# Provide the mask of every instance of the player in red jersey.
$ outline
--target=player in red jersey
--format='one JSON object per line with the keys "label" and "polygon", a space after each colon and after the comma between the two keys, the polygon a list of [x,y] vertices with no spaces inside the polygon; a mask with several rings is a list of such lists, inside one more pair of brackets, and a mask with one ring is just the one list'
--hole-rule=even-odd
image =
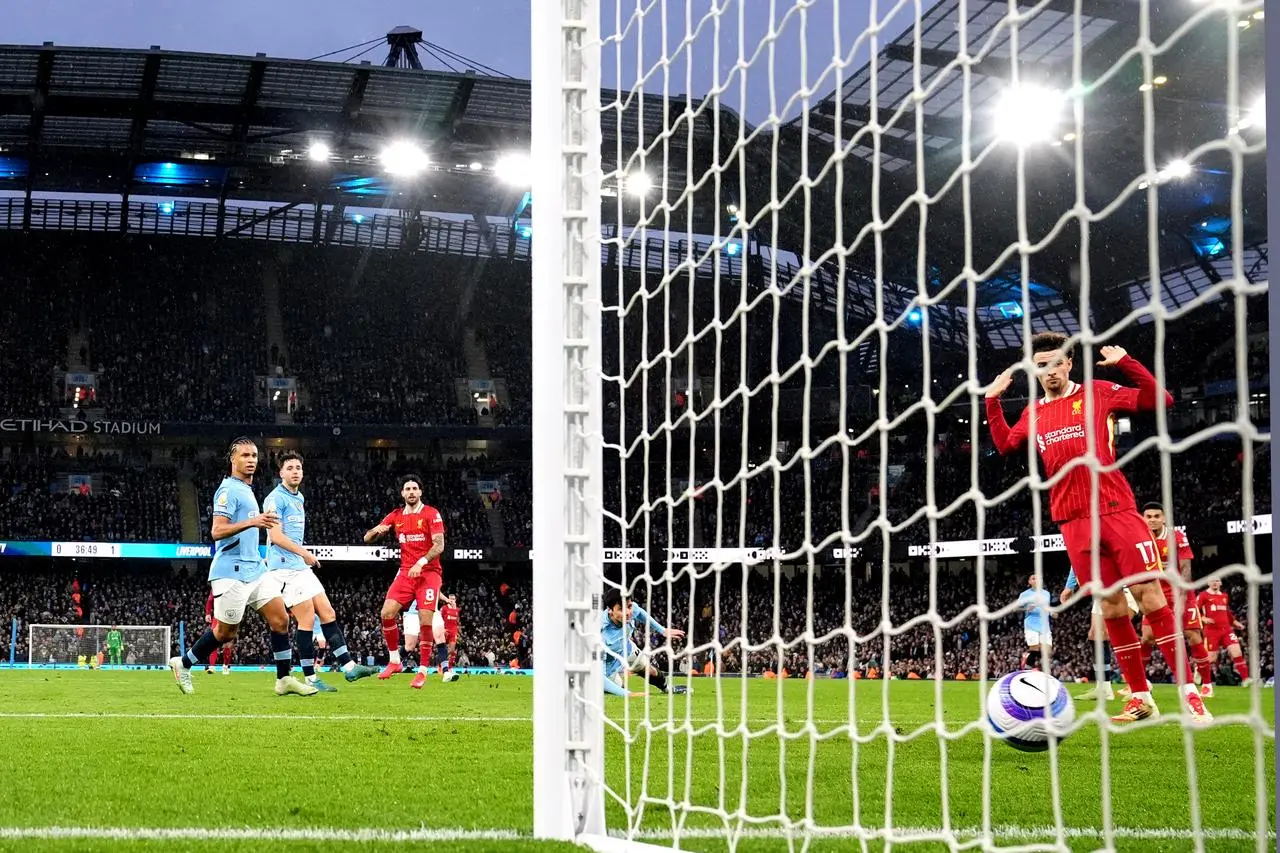
{"label": "player in red jersey", "polygon": [[[1173,603],[1175,613],[1181,620],[1181,627],[1191,652],[1191,662],[1201,683],[1201,695],[1206,698],[1212,697],[1212,665],[1206,648],[1201,616],[1194,593],[1172,585],[1162,578],[1160,582],[1167,601]],[[1189,583],[1192,579],[1191,566],[1194,554],[1184,531],[1169,528],[1162,505],[1152,501],[1143,506],[1143,516],[1156,542],[1162,566],[1168,567],[1171,537],[1174,543],[1178,576]],[[1142,621],[1142,641],[1145,650],[1154,646],[1154,633],[1145,615]],[[1149,651],[1144,657],[1144,662],[1149,656]]]}
{"label": "player in red jersey", "polygon": [[365,533],[364,540],[368,544],[394,530],[401,549],[400,568],[386,595],[381,611],[382,629],[389,652],[389,663],[378,675],[378,679],[386,679],[404,670],[399,655],[400,635],[398,618],[401,611],[416,601],[420,618],[430,625],[435,611],[442,578],[440,556],[443,552],[445,534],[443,521],[440,511],[422,502],[421,479],[413,474],[401,479],[401,494],[405,504],[385,516],[379,524]]}
{"label": "player in red jersey", "polygon": [[[1071,380],[1073,348],[1065,335],[1045,331],[1032,337],[1033,360],[1044,395],[1025,409],[1012,429],[1007,423],[1000,397],[1012,385],[1016,364],[993,381],[986,394],[986,414],[996,449],[1006,455],[1024,446],[1031,432],[1030,415],[1033,408],[1036,416],[1034,440],[1047,478],[1059,477],[1049,490],[1051,516],[1059,526],[1071,565],[1083,589],[1101,590],[1103,615],[1114,654],[1132,694],[1123,711],[1111,719],[1119,724],[1159,716],[1141,660],[1139,639],[1130,618],[1122,587],[1128,587],[1152,626],[1158,646],[1178,676],[1187,710],[1196,723],[1212,720],[1192,680],[1185,656],[1179,671],[1176,655],[1181,641],[1174,615],[1157,580],[1160,567],[1156,544],[1138,511],[1131,488],[1120,470],[1104,470],[1116,462],[1113,413],[1154,408],[1162,393],[1168,406],[1173,401],[1145,368],[1118,346],[1101,346],[1101,366],[1116,366],[1137,388],[1096,381],[1088,388]],[[1091,466],[1081,463],[1090,457],[1089,436],[1093,435],[1093,460],[1099,465],[1095,494]],[[1098,523],[1098,540],[1093,540],[1092,524]]]}
{"label": "player in red jersey", "polygon": [[[229,641],[220,648],[213,651],[205,668],[206,674],[212,674],[221,654],[224,675],[229,675],[234,653],[234,641]],[[213,616],[214,595],[211,591],[206,601],[205,616],[205,621],[212,631],[217,631],[217,621]]]}
{"label": "player in red jersey", "polygon": [[1223,649],[1227,650],[1235,670],[1241,680],[1241,686],[1247,686],[1251,681],[1247,662],[1243,656],[1237,631],[1243,631],[1245,626],[1236,618],[1231,610],[1228,594],[1223,591],[1221,580],[1216,578],[1209,582],[1208,588],[1199,594],[1197,603],[1205,621],[1208,652],[1212,665],[1216,664]]}
{"label": "player in red jersey", "polygon": [[456,660],[456,648],[460,627],[460,613],[456,596],[451,594],[445,597],[439,612],[443,627],[447,652],[445,661],[441,666],[441,674],[452,673]]}

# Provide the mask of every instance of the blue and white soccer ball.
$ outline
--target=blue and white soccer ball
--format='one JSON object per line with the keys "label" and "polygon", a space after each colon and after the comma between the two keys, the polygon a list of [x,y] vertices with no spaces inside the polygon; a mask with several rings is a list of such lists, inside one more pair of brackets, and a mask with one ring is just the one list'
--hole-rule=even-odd
{"label": "blue and white soccer ball", "polygon": [[1075,718],[1074,704],[1064,685],[1051,675],[1033,670],[1024,670],[1007,674],[992,686],[988,695],[988,723],[997,735],[1014,748],[1030,753],[1048,750],[1050,736],[1060,740],[1067,735]]}

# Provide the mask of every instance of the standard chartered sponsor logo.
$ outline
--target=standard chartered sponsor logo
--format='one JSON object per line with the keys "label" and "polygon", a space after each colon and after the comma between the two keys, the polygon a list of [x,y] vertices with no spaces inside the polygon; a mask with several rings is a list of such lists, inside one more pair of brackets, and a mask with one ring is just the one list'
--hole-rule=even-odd
{"label": "standard chartered sponsor logo", "polygon": [[1064,441],[1075,439],[1081,439],[1085,438],[1085,430],[1083,424],[1072,424],[1072,425],[1048,432],[1042,435],[1039,442],[1042,448]]}

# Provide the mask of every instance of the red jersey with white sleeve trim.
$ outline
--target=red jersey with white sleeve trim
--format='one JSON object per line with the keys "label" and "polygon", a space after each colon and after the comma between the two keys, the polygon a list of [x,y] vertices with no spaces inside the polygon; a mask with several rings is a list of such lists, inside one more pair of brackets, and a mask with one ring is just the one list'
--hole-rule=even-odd
{"label": "red jersey with white sleeve trim", "polygon": [[446,630],[452,632],[456,632],[460,621],[460,612],[458,607],[447,604],[443,604],[439,610],[441,614]]}
{"label": "red jersey with white sleeve trim", "polygon": [[[1174,529],[1176,552],[1174,571],[1180,571],[1180,562],[1194,560],[1194,554],[1186,535],[1182,530]],[[1168,532],[1167,528],[1161,533],[1153,533],[1152,538],[1156,542],[1162,570],[1169,565],[1169,547]],[[1168,602],[1174,602],[1172,587],[1168,582],[1162,579],[1160,583]],[[1195,606],[1195,599],[1188,602],[1191,606]]]}
{"label": "red jersey with white sleeve trim", "polygon": [[1197,598],[1197,602],[1202,614],[1208,617],[1216,630],[1222,632],[1229,632],[1233,630],[1234,616],[1230,608],[1229,597],[1225,591],[1216,592],[1206,589],[1201,592]]}
{"label": "red jersey with white sleeve trim", "polygon": [[[433,537],[438,534],[444,534],[445,530],[441,513],[433,507],[421,502],[416,511],[409,511],[403,506],[386,515],[379,524],[393,527],[401,552],[399,573],[405,574],[431,550]],[[442,569],[439,554],[424,567],[424,571],[440,573]]]}
{"label": "red jersey with white sleeve trim", "polygon": [[[1086,403],[1086,386],[1073,382],[1063,395],[1052,400],[1037,399],[1025,409],[1012,428],[1007,424],[1000,398],[986,398],[987,418],[996,448],[1002,454],[1009,454],[1022,447],[1028,439],[1032,406],[1036,412],[1035,442],[1047,478],[1051,478],[1071,463],[1088,457],[1088,431],[1094,434],[1095,457],[1100,466],[1111,466],[1116,460],[1116,413],[1154,408],[1159,389],[1154,377],[1136,360],[1127,355],[1115,364],[1137,388],[1097,380],[1091,384],[1092,402]],[[1089,465],[1077,463],[1050,489],[1050,512],[1055,523],[1090,517],[1092,510],[1092,473]],[[1097,472],[1097,507],[1100,515],[1137,509],[1132,489],[1120,470]],[[1172,397],[1165,392],[1167,406],[1172,404]]]}

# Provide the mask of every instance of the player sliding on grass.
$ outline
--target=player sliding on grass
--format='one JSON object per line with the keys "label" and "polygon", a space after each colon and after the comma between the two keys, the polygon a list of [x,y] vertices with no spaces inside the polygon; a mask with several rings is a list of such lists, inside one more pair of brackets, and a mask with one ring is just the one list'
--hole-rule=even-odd
{"label": "player sliding on grass", "polygon": [[278,694],[315,695],[317,689],[292,677],[292,645],[288,634],[289,616],[282,597],[285,584],[283,573],[268,571],[259,552],[259,530],[270,530],[279,525],[279,517],[271,512],[261,513],[251,485],[258,461],[258,448],[251,439],[240,437],[232,442],[227,455],[231,471],[215,492],[212,523],[212,536],[215,551],[208,575],[214,600],[214,622],[184,655],[170,659],[169,664],[181,692],[188,695],[194,691],[190,668],[205,661],[220,645],[234,640],[247,607],[257,610],[268,623],[277,678],[274,691]]}
{"label": "player sliding on grass", "polygon": [[[1035,442],[1048,479],[1063,474],[1050,488],[1050,516],[1059,526],[1073,571],[1088,589],[1102,588],[1102,610],[1117,661],[1132,696],[1113,722],[1126,723],[1159,716],[1142,663],[1139,639],[1129,615],[1122,589],[1128,587],[1152,626],[1155,642],[1177,675],[1187,710],[1194,723],[1212,720],[1192,679],[1186,656],[1177,667],[1177,653],[1182,640],[1171,608],[1158,581],[1161,567],[1157,545],[1138,510],[1132,490],[1120,470],[1104,470],[1115,464],[1114,413],[1154,409],[1161,394],[1169,406],[1173,401],[1147,370],[1120,347],[1102,346],[1100,366],[1116,366],[1137,388],[1096,381],[1088,388],[1071,380],[1073,348],[1064,334],[1043,331],[1031,339],[1032,356],[1044,397],[1032,401],[1012,428],[1008,425],[1000,398],[1011,385],[1017,366],[1005,370],[986,392],[986,413],[995,446],[1002,455],[1014,452],[1026,445],[1030,431],[1030,412],[1036,410]],[[1082,460],[1097,463],[1096,519],[1091,465],[1079,464]],[[1095,541],[1092,525],[1097,521],[1099,533]],[[1095,444],[1090,455],[1089,434]],[[1099,577],[1094,578],[1094,559]]]}
{"label": "player sliding on grass", "polygon": [[644,693],[629,693],[626,688],[627,678],[632,673],[644,674],[650,684],[665,692],[680,694],[687,692],[686,686],[668,685],[667,679],[650,665],[648,655],[636,647],[632,639],[638,626],[644,628],[647,633],[651,629],[666,638],[678,640],[686,636],[682,630],[664,627],[650,616],[643,608],[622,597],[619,590],[611,588],[605,592],[603,599],[604,608],[601,615],[601,638],[605,648],[605,668],[604,689],[607,694],[638,697]]}
{"label": "player sliding on grass", "polygon": [[286,581],[283,598],[297,623],[295,639],[305,680],[321,692],[337,692],[335,688],[320,680],[316,674],[314,625],[318,618],[323,636],[349,683],[377,673],[375,668],[359,664],[351,658],[334,610],[320,581],[313,570],[320,565],[318,559],[303,546],[306,519],[305,500],[299,489],[304,476],[302,455],[291,451],[280,456],[279,469],[280,482],[265,500],[263,509],[280,517],[281,524],[268,530],[267,564],[270,570],[282,573]]}
{"label": "player sliding on grass", "polygon": [[[397,618],[403,609],[416,601],[418,614],[430,625],[434,616],[442,580],[440,557],[444,549],[445,534],[442,516],[438,510],[422,502],[421,479],[411,475],[401,479],[401,494],[405,504],[385,516],[379,524],[364,534],[366,544],[394,531],[400,544],[401,554],[400,568],[387,593],[381,612],[382,629],[389,653],[389,663],[378,675],[378,679],[386,679],[403,671],[399,653],[400,633]],[[425,682],[426,660],[420,660],[421,666],[412,686],[419,689]],[[444,648],[442,643],[436,646],[438,658]],[[450,673],[447,682],[457,677]]]}

